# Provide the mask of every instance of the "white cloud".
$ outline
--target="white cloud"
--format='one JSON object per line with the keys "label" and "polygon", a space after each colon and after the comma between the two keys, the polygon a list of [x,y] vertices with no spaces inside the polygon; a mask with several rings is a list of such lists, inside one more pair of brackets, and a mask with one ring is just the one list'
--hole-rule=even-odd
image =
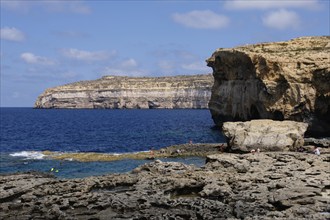
{"label": "white cloud", "polygon": [[226,1],[224,5],[226,9],[236,9],[240,10],[251,9],[258,9],[262,10],[269,9],[296,8],[317,9],[321,7],[319,1],[317,0],[229,0],[231,1]]}
{"label": "white cloud", "polygon": [[122,61],[120,65],[121,67],[130,68],[134,68],[138,66],[137,61],[134,59],[130,58],[130,59]]}
{"label": "white cloud", "polygon": [[264,17],[262,19],[263,24],[268,27],[277,29],[282,30],[289,28],[298,28],[300,25],[300,19],[297,13],[283,9],[277,11],[271,12],[267,15]]}
{"label": "white cloud", "polygon": [[148,71],[140,68],[138,63],[135,59],[131,58],[129,58],[129,59],[121,61],[122,62],[115,63],[108,67],[104,68],[103,72],[102,70],[102,75],[109,75],[128,76],[146,76],[150,73]]}
{"label": "white cloud", "polygon": [[25,38],[24,33],[21,31],[13,27],[12,28],[8,27],[5,27],[0,29],[0,33],[1,39],[6,40],[20,42],[24,40]]}
{"label": "white cloud", "polygon": [[204,62],[199,61],[190,63],[182,64],[181,66],[182,68],[188,70],[199,72],[202,72],[207,73],[211,72],[211,69],[208,67],[207,67],[205,62]]}
{"label": "white cloud", "polygon": [[201,29],[218,29],[226,27],[229,23],[229,18],[225,17],[227,16],[217,14],[209,10],[205,10],[199,11],[200,10],[196,10],[187,13],[179,14],[181,13],[176,13],[172,15],[172,19],[176,22],[183,25],[187,27]]}
{"label": "white cloud", "polygon": [[102,75],[108,75],[125,76],[131,76],[135,77],[146,76],[148,75],[148,71],[140,69],[130,70],[128,72],[128,70],[116,68],[106,67],[102,73]]}
{"label": "white cloud", "polygon": [[157,49],[153,51],[152,50],[152,55],[159,58],[164,59],[164,57],[169,58],[173,58],[177,60],[178,59],[183,59],[187,60],[196,58],[196,55],[188,51],[181,49],[176,48],[172,49],[168,47],[171,47],[166,45],[165,48]]}
{"label": "white cloud", "polygon": [[90,51],[80,50],[72,48],[68,48],[66,49],[62,49],[61,51],[64,56],[73,59],[83,61],[99,61],[108,59],[110,56],[114,56],[116,53],[116,51],[111,51],[113,52],[109,53],[105,51]]}
{"label": "white cloud", "polygon": [[56,63],[52,60],[44,57],[34,55],[33,53],[25,52],[27,53],[22,53],[20,57],[27,63],[32,64],[49,65],[53,65]]}

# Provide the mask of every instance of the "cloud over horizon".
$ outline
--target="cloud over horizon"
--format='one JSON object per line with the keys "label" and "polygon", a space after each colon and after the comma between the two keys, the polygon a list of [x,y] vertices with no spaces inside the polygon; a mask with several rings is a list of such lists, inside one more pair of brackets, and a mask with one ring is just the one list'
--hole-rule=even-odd
{"label": "cloud over horizon", "polygon": [[206,65],[205,61],[195,61],[197,62],[185,63],[180,66],[184,69],[198,72],[200,72],[208,73],[212,72],[212,69]]}
{"label": "cloud over horizon", "polygon": [[0,29],[0,38],[4,40],[14,41],[16,42],[20,42],[25,40],[25,36],[23,32],[13,27],[5,27]]}
{"label": "cloud over horizon", "polygon": [[49,65],[55,65],[55,61],[52,60],[45,57],[38,56],[33,54],[34,53],[25,52],[20,55],[21,59],[25,61],[26,63],[31,64]]}
{"label": "cloud over horizon", "polygon": [[100,61],[105,60],[111,57],[116,55],[116,51],[112,51],[111,53],[104,51],[92,51],[80,50],[73,48],[67,48],[61,50],[62,55],[68,58],[74,59],[75,60],[91,62],[92,61]]}
{"label": "cloud over horizon", "polygon": [[229,18],[223,15],[217,14],[214,12],[210,10],[195,10],[187,13],[175,13],[171,16],[174,21],[180,24],[190,28],[203,29],[218,29],[226,27],[229,23]]}
{"label": "cloud over horizon", "polygon": [[144,76],[149,75],[149,72],[148,71],[141,68],[139,64],[136,60],[132,58],[128,58],[119,62],[116,62],[111,65],[104,68],[101,73],[103,76],[106,75],[128,76],[138,77],[139,76]]}
{"label": "cloud over horizon", "polygon": [[293,11],[289,11],[284,9],[282,9],[275,11],[271,12],[264,17],[262,19],[263,24],[267,27],[272,28],[279,29],[277,30],[282,30],[290,28],[295,28],[295,29],[299,28],[299,27],[301,23],[300,19],[297,13]]}

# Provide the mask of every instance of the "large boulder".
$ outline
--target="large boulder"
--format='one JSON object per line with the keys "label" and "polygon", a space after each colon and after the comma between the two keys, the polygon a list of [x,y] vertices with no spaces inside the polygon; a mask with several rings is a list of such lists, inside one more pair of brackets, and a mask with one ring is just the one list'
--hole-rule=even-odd
{"label": "large boulder", "polygon": [[306,123],[290,121],[276,121],[264,119],[262,120],[254,120],[246,122],[227,122],[223,124],[223,131],[224,135],[228,138],[228,144],[231,150],[235,151],[246,152],[250,152],[251,150],[255,150],[259,148],[262,151],[284,151],[295,150],[300,147],[304,145],[304,134],[307,128],[308,124]]}
{"label": "large boulder", "polygon": [[225,121],[245,121],[257,119],[290,120],[309,123],[308,134],[315,136],[330,136],[330,49],[330,36],[323,37],[303,37],[284,42],[264,43],[243,46],[230,49],[225,49],[221,48],[215,51],[207,61],[208,66],[212,67],[215,80],[209,105],[213,120],[220,128]]}

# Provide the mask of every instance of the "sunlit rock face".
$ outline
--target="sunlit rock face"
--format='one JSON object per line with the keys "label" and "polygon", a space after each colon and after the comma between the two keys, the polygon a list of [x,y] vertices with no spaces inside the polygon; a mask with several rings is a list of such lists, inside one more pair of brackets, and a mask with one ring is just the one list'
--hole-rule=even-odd
{"label": "sunlit rock face", "polygon": [[264,152],[267,151],[296,151],[304,145],[304,134],[308,126],[307,123],[291,121],[287,120],[283,121],[277,121],[266,119],[260,119],[258,120],[253,120],[245,122],[225,122],[222,128],[223,134],[227,137],[228,141],[227,142],[231,151],[250,153],[252,149],[256,151],[258,149]]}
{"label": "sunlit rock face", "polygon": [[133,77],[111,76],[105,76],[100,79],[89,81],[83,81],[69,84],[48,89],[42,94],[38,98],[35,103],[35,108],[87,108],[91,109],[98,108],[121,109],[127,108],[128,109],[142,109],[165,108],[188,108],[197,109],[208,108],[208,104],[211,94],[211,88],[213,84],[213,78],[211,74],[164,77]]}
{"label": "sunlit rock face", "polygon": [[218,126],[222,126],[223,122],[230,121],[244,121],[255,119],[291,120],[309,123],[309,125],[307,133],[316,136],[330,136],[330,36],[323,37],[303,37],[284,42],[264,43],[259,44],[242,46],[231,49],[225,49],[221,48],[215,51],[211,57],[207,60],[208,66],[213,67],[213,75],[215,80],[210,101],[209,106],[213,119]]}

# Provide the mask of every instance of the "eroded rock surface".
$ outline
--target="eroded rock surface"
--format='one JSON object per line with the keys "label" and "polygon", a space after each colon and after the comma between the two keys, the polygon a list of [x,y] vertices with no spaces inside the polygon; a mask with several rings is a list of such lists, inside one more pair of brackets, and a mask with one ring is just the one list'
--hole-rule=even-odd
{"label": "eroded rock surface", "polygon": [[25,173],[0,176],[0,219],[277,219],[325,219],[330,218],[329,208],[330,204],[330,171],[329,166],[330,154],[322,154],[318,156],[311,154],[287,152],[275,152],[239,155],[233,154],[218,154],[208,156],[206,165],[200,168],[173,162],[162,162],[158,160],[138,167],[130,173],[109,175],[79,179],[62,180],[35,173]]}
{"label": "eroded rock surface", "polygon": [[300,147],[304,146],[304,134],[307,129],[308,123],[289,121],[275,121],[267,119],[261,119],[259,120],[254,120],[246,122],[224,122],[222,130],[224,135],[227,137],[230,149],[234,151],[247,152],[258,149],[258,148],[263,151],[296,151]]}
{"label": "eroded rock surface", "polygon": [[213,74],[215,81],[209,106],[213,119],[217,125],[221,127],[224,121],[245,121],[255,119],[291,120],[309,123],[308,133],[318,136],[330,136],[330,36],[324,37],[303,37],[284,42],[264,43],[233,48],[234,49],[217,49],[207,61],[209,66],[213,68]]}
{"label": "eroded rock surface", "polygon": [[145,109],[152,108],[194,108],[198,109],[203,108],[208,108],[208,104],[211,94],[211,88],[213,84],[213,78],[211,74],[198,75],[165,77],[136,77],[106,76],[97,80],[77,82],[48,89],[42,94],[38,98],[35,103],[35,108],[110,108],[108,109],[137,108]]}

